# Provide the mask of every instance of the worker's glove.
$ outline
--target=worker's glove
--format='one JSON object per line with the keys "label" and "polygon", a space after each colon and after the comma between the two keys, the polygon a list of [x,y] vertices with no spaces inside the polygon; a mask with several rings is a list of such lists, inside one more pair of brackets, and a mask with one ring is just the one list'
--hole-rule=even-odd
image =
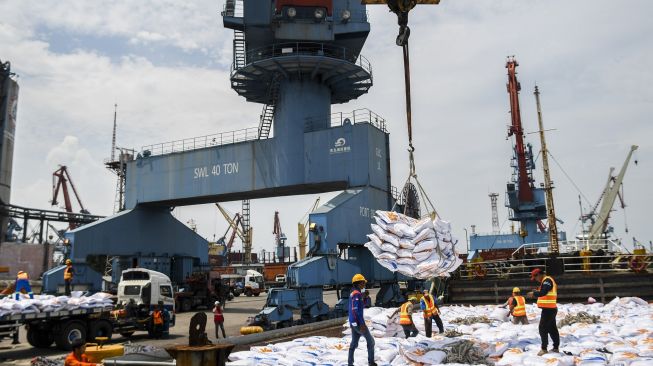
{"label": "worker's glove", "polygon": [[441,302],[443,302],[444,296],[445,295],[441,295],[437,297],[437,300]]}

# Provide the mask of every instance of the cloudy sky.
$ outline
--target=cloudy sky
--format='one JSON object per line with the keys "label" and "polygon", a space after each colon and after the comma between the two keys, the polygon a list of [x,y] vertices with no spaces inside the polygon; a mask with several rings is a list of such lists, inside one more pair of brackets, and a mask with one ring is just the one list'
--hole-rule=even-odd
{"label": "cloudy sky", "polygon": [[[532,89],[537,82],[541,90],[544,119],[551,153],[573,182],[553,163],[557,212],[569,237],[580,232],[578,196],[582,192],[584,211],[597,200],[611,166],[620,167],[632,143],[641,146],[625,178],[626,213],[619,208],[612,216],[616,235],[630,244],[633,236],[645,243],[653,239],[653,229],[649,217],[653,199],[650,183],[653,179],[653,125],[649,119],[653,110],[653,48],[651,44],[653,3],[649,1],[563,0],[443,0],[440,6],[420,6],[411,13],[411,51],[416,162],[419,178],[443,216],[451,221],[460,238],[473,223],[481,233],[492,231],[488,192],[499,192],[502,204],[506,182],[510,177],[511,142],[506,140],[506,128],[509,121],[505,63],[506,55],[517,55],[524,130],[535,131],[537,122]],[[118,146],[135,148],[154,143],[256,126],[261,105],[247,103],[230,89],[228,79],[233,31],[222,28],[220,14],[223,0],[167,1],[48,1],[0,0],[0,60],[11,62],[20,85],[13,179],[12,204],[49,209],[51,196],[51,173],[60,163],[68,166],[85,205],[93,214],[110,215],[114,207],[115,177],[102,166],[110,153],[113,104],[118,103]],[[387,118],[390,131],[393,185],[402,185],[408,171],[407,164],[401,49],[395,46],[396,18],[382,6],[368,6],[372,31],[362,53],[373,63],[375,80],[370,93],[347,105],[335,105],[332,111],[349,111],[363,106]],[[302,196],[252,201],[255,251],[273,248],[272,224],[275,209],[280,211],[282,224],[291,244],[296,242],[296,224],[317,196]],[[196,220],[198,232],[209,239],[222,236],[227,225],[211,205],[176,208],[175,215],[182,221]],[[499,220],[504,230],[510,230],[507,208],[499,207]],[[225,204],[233,212],[239,210],[240,201]],[[527,140],[539,149],[537,135],[528,135]],[[536,181],[542,182],[542,170],[536,170]],[[321,194],[323,202],[336,194]]]}

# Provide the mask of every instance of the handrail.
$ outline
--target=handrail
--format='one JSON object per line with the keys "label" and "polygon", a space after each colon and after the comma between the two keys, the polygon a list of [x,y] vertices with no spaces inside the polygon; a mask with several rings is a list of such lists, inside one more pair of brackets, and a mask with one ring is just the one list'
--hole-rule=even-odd
{"label": "handrail", "polygon": [[[345,60],[355,64],[361,67],[371,75],[372,73],[371,63],[362,55],[354,52],[345,47],[337,46],[329,44],[310,42],[289,42],[285,43],[278,43],[247,51],[245,56],[249,63],[277,57],[281,57],[302,55],[307,56],[319,56],[328,57]],[[232,64],[231,73],[240,69],[234,64]]]}
{"label": "handrail", "polygon": [[[612,249],[617,248],[625,253],[630,254],[630,251],[618,242],[611,239],[597,239],[593,240],[568,240],[559,242],[560,252],[570,252],[583,250],[589,248],[590,250],[595,249]],[[519,252],[531,248],[533,249],[538,248],[548,248],[549,242],[539,242],[535,243],[525,243],[518,247],[512,254],[512,256],[516,255]]]}
{"label": "handrail", "polygon": [[386,124],[386,120],[382,117],[369,109],[365,108],[361,108],[348,112],[336,112],[332,113],[328,116],[321,116],[307,117],[305,120],[305,132],[316,131],[325,128],[339,127],[348,123],[353,124],[360,124],[362,123],[369,124],[384,132],[387,132]]}
{"label": "handrail", "polygon": [[143,146],[139,155],[142,157],[146,157],[194,150],[211,147],[237,143],[254,140],[258,139],[258,127],[243,129],[220,133],[184,139]]}

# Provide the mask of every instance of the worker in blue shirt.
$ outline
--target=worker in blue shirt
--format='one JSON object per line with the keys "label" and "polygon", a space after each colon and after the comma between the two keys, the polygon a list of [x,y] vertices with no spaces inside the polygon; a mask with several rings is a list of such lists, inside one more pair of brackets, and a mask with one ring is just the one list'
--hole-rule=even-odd
{"label": "worker in blue shirt", "polygon": [[366,280],[362,274],[356,274],[352,279],[353,288],[349,298],[349,323],[351,330],[351,342],[349,350],[348,365],[353,366],[354,364],[354,354],[359,342],[360,337],[362,336],[366,339],[368,354],[368,364],[371,366],[376,366],[374,359],[374,351],[375,341],[365,323],[364,316],[363,317],[364,307],[363,293],[365,290]]}

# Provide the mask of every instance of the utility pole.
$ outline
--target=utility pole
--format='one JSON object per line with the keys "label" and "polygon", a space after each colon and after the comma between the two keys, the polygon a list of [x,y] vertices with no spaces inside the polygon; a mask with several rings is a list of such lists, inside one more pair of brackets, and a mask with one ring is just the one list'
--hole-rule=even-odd
{"label": "utility pole", "polygon": [[535,86],[534,94],[536,99],[537,112],[538,116],[539,133],[541,142],[541,147],[543,168],[545,189],[547,212],[549,237],[550,242],[549,251],[552,256],[556,256],[559,254],[558,233],[556,222],[553,193],[553,188],[551,180],[548,159],[548,152],[546,144],[543,123],[540,101],[539,96],[540,95],[538,86]]}

